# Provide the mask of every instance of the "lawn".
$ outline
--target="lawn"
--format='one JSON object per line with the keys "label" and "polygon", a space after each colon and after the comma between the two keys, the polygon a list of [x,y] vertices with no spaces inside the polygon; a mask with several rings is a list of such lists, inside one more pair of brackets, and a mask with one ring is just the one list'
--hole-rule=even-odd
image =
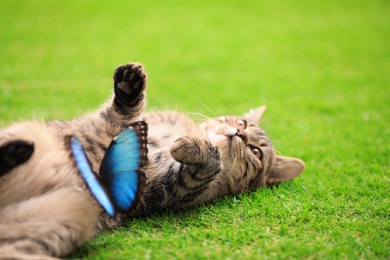
{"label": "lawn", "polygon": [[261,125],[267,132],[280,154],[302,158],[307,168],[299,178],[273,188],[264,188],[253,193],[220,199],[211,204],[180,213],[169,212],[131,220],[119,229],[102,233],[71,255],[68,259],[302,259],[390,259],[390,2],[383,0],[310,1],[306,0],[266,1],[151,1],[103,1],[1,0],[0,8],[0,126],[27,119],[68,119],[98,107],[112,93],[112,72],[117,65],[131,61],[138,61],[144,64],[149,76],[148,109],[172,109],[203,114],[207,116],[244,113],[250,108],[266,104],[267,110]]}

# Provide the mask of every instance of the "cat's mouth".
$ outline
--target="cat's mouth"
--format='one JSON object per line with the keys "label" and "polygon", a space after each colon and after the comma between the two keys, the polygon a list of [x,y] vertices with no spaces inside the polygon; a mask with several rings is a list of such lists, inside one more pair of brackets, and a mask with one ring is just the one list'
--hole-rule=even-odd
{"label": "cat's mouth", "polygon": [[247,133],[245,131],[238,129],[237,130],[237,131],[234,137],[237,137],[241,138],[244,143],[247,143],[248,139]]}
{"label": "cat's mouth", "polygon": [[227,156],[233,159],[240,159],[244,158],[245,153],[246,143],[248,140],[248,134],[244,130],[240,130],[230,125],[224,124],[218,130],[214,132],[210,131],[207,134],[209,138],[213,144],[219,147],[226,152],[226,156]]}

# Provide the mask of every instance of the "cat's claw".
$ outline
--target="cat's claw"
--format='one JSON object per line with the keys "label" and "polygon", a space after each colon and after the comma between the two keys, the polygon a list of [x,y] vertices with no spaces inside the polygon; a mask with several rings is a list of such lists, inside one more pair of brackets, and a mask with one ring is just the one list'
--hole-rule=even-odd
{"label": "cat's claw", "polygon": [[129,64],[118,66],[116,69],[113,76],[114,82],[114,89],[117,101],[126,106],[131,105],[136,102],[146,87],[147,76],[142,64],[138,63],[127,63]]}
{"label": "cat's claw", "polygon": [[35,144],[20,140],[12,141],[1,146],[0,149],[0,177],[6,173],[17,166],[25,162],[30,158],[34,151],[34,145]]}

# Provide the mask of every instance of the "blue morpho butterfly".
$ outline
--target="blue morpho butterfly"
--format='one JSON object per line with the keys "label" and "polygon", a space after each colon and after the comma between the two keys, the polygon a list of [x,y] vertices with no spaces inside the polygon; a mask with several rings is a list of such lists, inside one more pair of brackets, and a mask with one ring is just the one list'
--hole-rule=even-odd
{"label": "blue morpho butterfly", "polygon": [[116,212],[127,213],[133,209],[143,189],[145,178],[145,174],[139,169],[147,164],[147,123],[140,121],[130,125],[130,127],[120,132],[113,140],[109,146],[101,164],[99,172],[100,179],[92,170],[88,160],[80,142],[74,137],[70,138],[70,147],[78,168],[87,185],[94,196],[109,215],[114,216]]}

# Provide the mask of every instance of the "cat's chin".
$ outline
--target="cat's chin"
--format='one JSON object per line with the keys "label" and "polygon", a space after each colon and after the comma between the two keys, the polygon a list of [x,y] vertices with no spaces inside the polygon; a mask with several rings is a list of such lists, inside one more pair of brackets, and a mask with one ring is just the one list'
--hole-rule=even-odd
{"label": "cat's chin", "polygon": [[237,136],[233,136],[232,138],[231,136],[230,149],[230,156],[235,159],[240,159],[244,158],[245,154],[245,147],[244,142],[241,137]]}

